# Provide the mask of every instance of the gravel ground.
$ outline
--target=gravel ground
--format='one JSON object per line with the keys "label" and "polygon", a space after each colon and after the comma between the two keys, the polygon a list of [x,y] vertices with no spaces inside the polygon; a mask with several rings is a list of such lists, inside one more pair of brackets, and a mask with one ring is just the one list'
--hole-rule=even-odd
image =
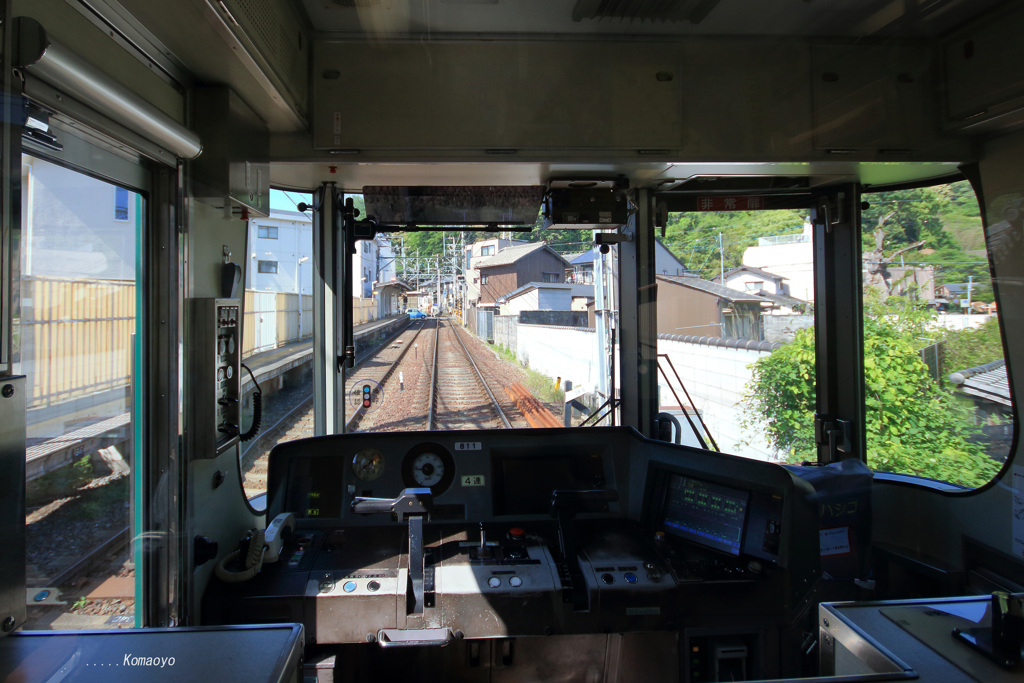
{"label": "gravel ground", "polygon": [[108,539],[129,524],[128,477],[99,482],[93,482],[90,486],[72,491],[63,496],[28,510],[26,517],[26,531],[27,579],[30,586],[47,585],[48,580],[78,560],[93,548]]}

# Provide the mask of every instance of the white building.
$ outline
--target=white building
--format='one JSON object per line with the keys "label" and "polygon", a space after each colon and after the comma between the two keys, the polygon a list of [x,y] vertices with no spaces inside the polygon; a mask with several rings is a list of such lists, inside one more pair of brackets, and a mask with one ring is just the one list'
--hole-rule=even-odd
{"label": "white building", "polygon": [[248,241],[250,261],[247,270],[246,289],[266,291],[312,294],[313,271],[312,256],[312,219],[310,215],[295,211],[272,210],[268,218],[259,217],[250,220]]}
{"label": "white building", "polygon": [[23,251],[22,276],[53,277],[67,279],[135,280],[135,246],[138,228],[142,223],[140,198],[136,193],[67,169],[52,163],[26,155],[22,160]]}
{"label": "white building", "polygon": [[[254,290],[312,294],[313,271],[312,256],[312,219],[310,215],[296,211],[272,210],[268,218],[254,218],[249,221],[249,243],[250,259],[246,288]],[[388,239],[379,235],[375,239],[357,242],[356,252],[352,258],[352,296],[359,298],[372,298],[375,289],[396,280],[395,257]]]}
{"label": "white building", "polygon": [[804,222],[803,233],[759,238],[758,245],[746,249],[742,258],[743,265],[767,271],[788,281],[788,296],[808,302],[814,302],[814,282],[812,225],[809,219]]}
{"label": "white building", "polygon": [[[785,277],[751,266],[744,265],[726,272],[724,276],[724,284],[733,289],[755,293],[766,292],[771,294],[789,296],[789,288]],[[714,281],[721,282],[721,278],[715,278]]]}
{"label": "white building", "polygon": [[519,288],[499,299],[500,315],[516,315],[523,311],[536,311],[540,310],[557,311],[567,311],[571,309],[574,285],[563,283],[546,283],[532,282]]}

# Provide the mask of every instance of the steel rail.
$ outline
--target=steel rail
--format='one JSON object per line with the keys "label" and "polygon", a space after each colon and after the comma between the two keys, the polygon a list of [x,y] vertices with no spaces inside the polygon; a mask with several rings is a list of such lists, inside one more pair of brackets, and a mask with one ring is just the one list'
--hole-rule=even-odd
{"label": "steel rail", "polygon": [[[511,424],[491,391],[480,370],[462,339],[459,333],[458,326],[452,325],[451,329],[465,356],[473,370],[480,385],[486,393],[497,416],[505,428],[511,428]],[[434,426],[434,392],[440,388],[435,384],[436,374],[436,364],[438,343],[435,342],[435,356],[434,373],[432,373],[430,404],[428,423],[428,430],[432,430]]]}
{"label": "steel rail", "polygon": [[287,421],[294,418],[296,413],[301,409],[305,408],[308,409],[308,405],[313,402],[313,396],[309,396],[298,403],[286,413],[273,425],[268,427],[264,427],[261,434],[252,441],[241,454],[241,461],[244,462],[246,457],[254,450],[258,450],[256,446],[261,446],[272,435],[276,434],[283,424]]}
{"label": "steel rail", "polygon": [[79,559],[55,576],[48,584],[55,586],[60,586],[65,584],[90,568],[100,555],[119,550],[128,543],[130,536],[130,527],[125,527],[104,541],[95,546]]}
{"label": "steel rail", "polygon": [[435,403],[435,396],[437,389],[437,364],[440,342],[441,319],[435,319],[435,330],[434,351],[431,369],[430,388],[428,400],[427,423],[426,425],[427,431],[432,431],[436,428]]}

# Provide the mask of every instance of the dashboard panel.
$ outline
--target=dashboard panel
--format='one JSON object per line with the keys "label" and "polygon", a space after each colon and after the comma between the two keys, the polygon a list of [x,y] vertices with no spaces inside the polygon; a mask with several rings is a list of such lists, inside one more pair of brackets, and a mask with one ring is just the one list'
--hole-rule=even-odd
{"label": "dashboard panel", "polygon": [[298,519],[329,524],[381,524],[381,519],[351,512],[350,504],[357,497],[394,497],[407,488],[430,488],[434,505],[431,520],[481,522],[512,516],[550,518],[551,492],[557,489],[610,489],[618,491],[620,499],[595,512],[617,515],[629,501],[629,467],[631,442],[625,429],[603,434],[603,429],[590,429],[570,440],[544,438],[543,433],[563,430],[534,430],[530,439],[512,438],[507,430],[483,430],[472,433],[472,442],[457,433],[356,434],[308,439],[279,445],[271,455],[267,510],[271,518],[284,511],[293,512]]}
{"label": "dashboard panel", "polygon": [[808,608],[808,598],[818,574],[817,516],[808,484],[782,466],[650,440],[628,428],[604,427],[514,431],[359,433],[313,438],[280,444],[271,452],[268,488],[268,520],[291,514],[295,521],[277,560],[246,583],[212,583],[203,605],[207,623],[292,620],[304,623],[309,641],[321,645],[407,642],[439,644],[458,639],[671,631],[746,623],[755,632],[789,623]]}

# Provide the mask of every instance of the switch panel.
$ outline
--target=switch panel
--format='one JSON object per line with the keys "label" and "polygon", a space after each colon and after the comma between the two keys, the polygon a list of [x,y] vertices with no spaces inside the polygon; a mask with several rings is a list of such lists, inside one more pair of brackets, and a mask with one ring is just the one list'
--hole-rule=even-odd
{"label": "switch panel", "polygon": [[190,430],[193,459],[214,458],[238,442],[240,429],[241,306],[238,299],[195,299],[193,303],[193,325],[195,342],[192,348],[191,368],[193,417]]}

